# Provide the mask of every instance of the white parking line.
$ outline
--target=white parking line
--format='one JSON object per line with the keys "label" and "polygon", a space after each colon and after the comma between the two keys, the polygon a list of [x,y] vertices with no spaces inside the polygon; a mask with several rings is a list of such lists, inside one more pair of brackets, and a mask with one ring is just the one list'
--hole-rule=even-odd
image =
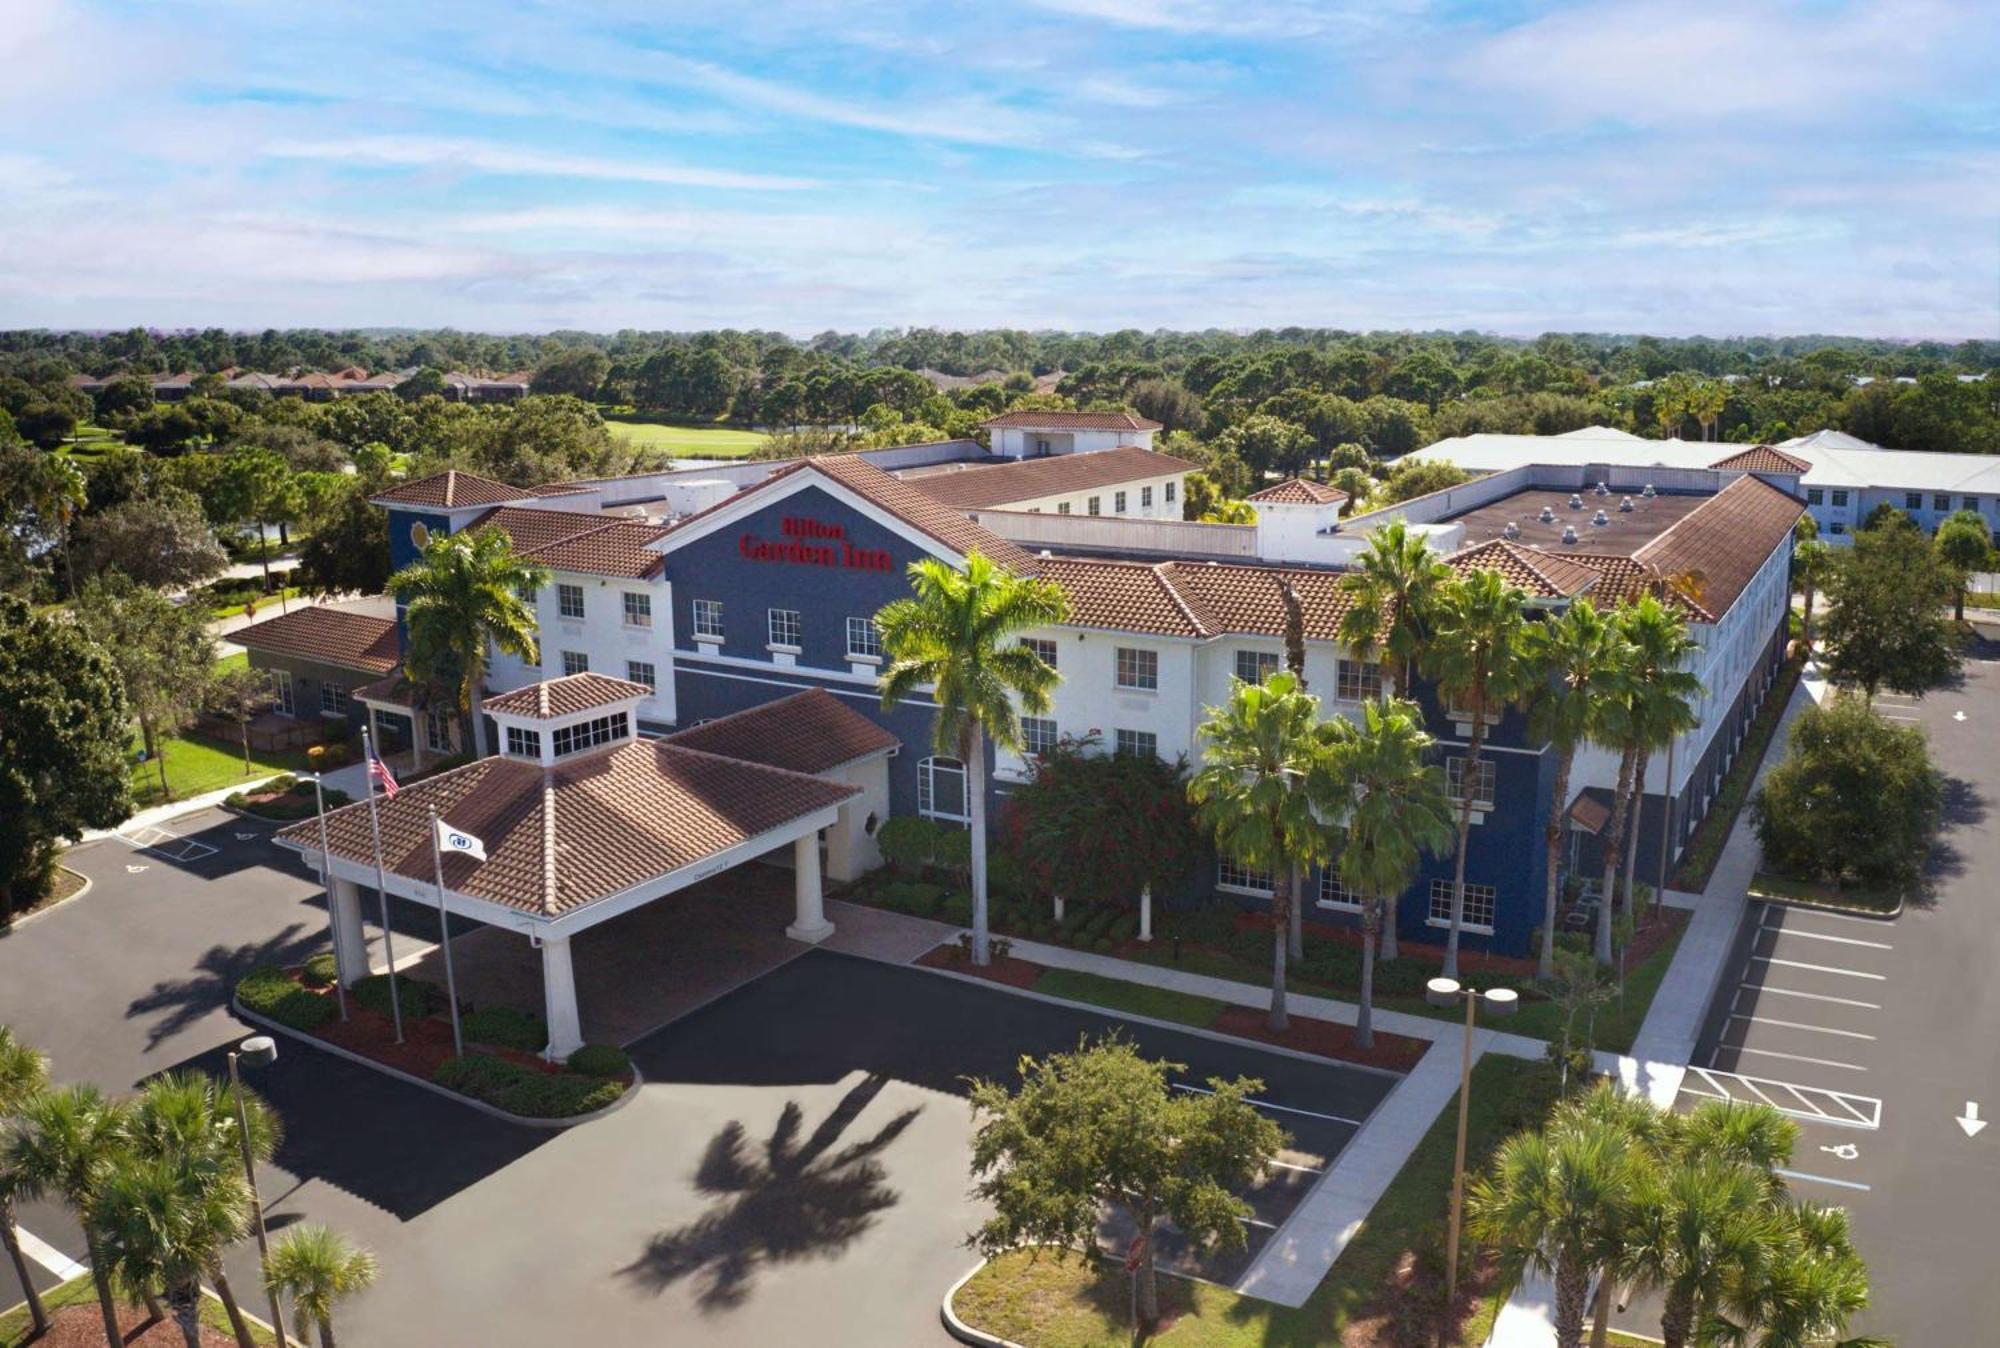
{"label": "white parking line", "polygon": [[1816,932],[1795,928],[1767,929],[1779,934],[1842,944],[1886,950],[1893,950],[1893,945],[1880,942]]}
{"label": "white parking line", "polygon": [[1886,975],[1784,959],[1772,956],[1752,955],[1751,960],[1776,966],[1802,969],[1880,981],[1886,981]]}
{"label": "white parking line", "polygon": [[1870,1041],[1878,1039],[1875,1035],[1767,1017],[1732,1012],[1729,1019],[1822,1033]]}
{"label": "white parking line", "polygon": [[[1362,1121],[1350,1118],[1281,1105],[1250,1097],[1247,1102],[1258,1108],[1294,1114],[1355,1127],[1362,1127]],[[1174,1089],[1202,1094],[1214,1094],[1210,1089],[1182,1083],[1174,1083]]]}
{"label": "white parking line", "polygon": [[1740,1053],[1747,1053],[1805,1063],[1860,1072],[1869,1070],[1864,1066],[1838,1061],[1745,1046],[1734,1046],[1733,1051]]}
{"label": "white parking line", "polygon": [[88,1272],[87,1267],[73,1260],[26,1229],[16,1226],[15,1231],[24,1254],[56,1276],[67,1281]]}
{"label": "white parking line", "polygon": [[1792,909],[1787,912],[1792,918],[1818,920],[1835,920],[1868,925],[1880,928],[1883,924],[1883,919],[1877,918],[1865,917],[1816,909],[1812,910]]}
{"label": "white parking line", "polygon": [[1786,1169],[1776,1169],[1774,1173],[1791,1180],[1812,1182],[1865,1192],[1872,1191],[1870,1185],[1861,1182],[1835,1178]]}
{"label": "white parking line", "polygon": [[1739,986],[1739,992],[1746,989],[1754,992],[1781,995],[1872,1010],[1881,1010],[1883,1005],[1856,999],[1804,992],[1796,990],[1744,983]]}

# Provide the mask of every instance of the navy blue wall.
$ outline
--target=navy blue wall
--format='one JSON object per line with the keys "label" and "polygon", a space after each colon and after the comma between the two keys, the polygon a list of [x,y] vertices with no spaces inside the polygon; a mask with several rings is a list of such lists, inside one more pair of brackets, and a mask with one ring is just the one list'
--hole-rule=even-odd
{"label": "navy blue wall", "polygon": [[388,527],[391,572],[399,571],[417,559],[422,549],[411,538],[412,526],[421,523],[432,536],[444,536],[452,532],[450,517],[444,514],[397,506],[388,508]]}

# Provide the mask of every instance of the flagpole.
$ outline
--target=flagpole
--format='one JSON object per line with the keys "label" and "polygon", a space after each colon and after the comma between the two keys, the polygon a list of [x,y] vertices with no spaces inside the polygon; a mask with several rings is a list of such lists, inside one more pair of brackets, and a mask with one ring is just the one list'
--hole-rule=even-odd
{"label": "flagpole", "polygon": [[335,882],[332,870],[321,775],[315,771],[313,776],[322,848],[322,872],[326,893],[330,934],[336,960],[336,973],[335,984],[341,1021],[348,1021],[348,1012],[343,975],[347,967],[351,967],[352,953],[347,953],[344,959],[341,947],[341,932],[336,907]]}
{"label": "flagpole", "polygon": [[404,1036],[386,889],[385,872],[374,781],[374,749],[368,727],[364,724],[362,728],[366,782],[385,952],[388,963],[388,980],[396,1044],[404,1043]]}
{"label": "flagpole", "polygon": [[463,1042],[450,941],[439,835],[440,823],[437,810],[433,805],[429,811],[440,930],[440,942],[443,948],[447,987],[447,993],[454,1039],[455,1056],[463,1057]]}

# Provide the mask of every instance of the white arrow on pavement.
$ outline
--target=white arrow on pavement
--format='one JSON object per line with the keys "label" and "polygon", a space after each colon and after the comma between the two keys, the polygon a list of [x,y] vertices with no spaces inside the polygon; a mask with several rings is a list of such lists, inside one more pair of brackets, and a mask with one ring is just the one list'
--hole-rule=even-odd
{"label": "white arrow on pavement", "polygon": [[1954,713],[1954,720],[1958,722],[1963,722],[1968,718],[1962,709]]}
{"label": "white arrow on pavement", "polygon": [[1967,1101],[1964,1114],[1955,1120],[1969,1138],[1975,1136],[1987,1126],[1987,1121],[1979,1119],[1979,1107],[1976,1101]]}
{"label": "white arrow on pavement", "polygon": [[128,864],[126,867],[127,872],[133,874],[141,873],[148,869],[147,865],[139,864]]}

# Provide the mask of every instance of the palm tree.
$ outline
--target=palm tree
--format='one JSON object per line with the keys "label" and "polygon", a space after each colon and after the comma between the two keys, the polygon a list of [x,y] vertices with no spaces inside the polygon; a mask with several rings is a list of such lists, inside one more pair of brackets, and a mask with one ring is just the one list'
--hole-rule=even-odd
{"label": "palm tree", "polygon": [[1399,700],[1365,706],[1361,725],[1340,717],[1322,723],[1335,790],[1329,797],[1345,802],[1345,843],[1337,864],[1341,884],[1362,898],[1363,959],[1356,1041],[1363,1049],[1372,1047],[1372,996],[1377,936],[1386,902],[1411,884],[1424,856],[1440,854],[1452,839],[1451,809],[1441,770],[1425,761],[1435,741],[1424,729],[1421,709],[1413,701]]}
{"label": "palm tree", "polygon": [[1820,540],[1817,522],[1810,514],[1804,514],[1795,527],[1795,543],[1793,557],[1793,583],[1802,590],[1804,605],[1802,642],[1809,651],[1812,641],[1812,625],[1816,593],[1822,587],[1833,564],[1831,547]]}
{"label": "palm tree", "polygon": [[1528,670],[1523,657],[1523,637],[1527,624],[1524,593],[1493,571],[1481,569],[1441,586],[1435,603],[1431,638],[1425,651],[1426,671],[1438,686],[1441,701],[1452,715],[1469,715],[1472,723],[1458,789],[1458,815],[1454,881],[1443,975],[1456,978],[1464,901],[1466,863],[1473,811],[1478,794],[1480,755],[1487,733],[1487,714],[1501,711],[1522,697]]}
{"label": "palm tree", "polygon": [[1631,652],[1616,624],[1603,617],[1587,599],[1577,599],[1562,616],[1527,626],[1525,633],[1526,663],[1531,673],[1530,716],[1531,734],[1551,744],[1557,755],[1550,810],[1545,832],[1545,902],[1537,977],[1545,980],[1553,977],[1559,870],[1565,831],[1570,778],[1576,753],[1599,729],[1604,701],[1621,690]]}
{"label": "palm tree", "polygon": [[1278,672],[1257,685],[1233,679],[1231,697],[1223,707],[1211,708],[1198,733],[1205,747],[1203,764],[1187,787],[1201,824],[1214,835],[1219,852],[1249,869],[1271,876],[1274,935],[1272,998],[1268,1024],[1275,1032],[1287,1029],[1286,994],[1287,934],[1292,903],[1292,866],[1310,867],[1326,859],[1329,842],[1318,785],[1326,781],[1317,699],[1301,691],[1290,672]]}
{"label": "palm tree", "polygon": [[[22,1114],[27,1104],[48,1087],[47,1059],[17,1038],[9,1026],[0,1025],[0,1127]],[[19,1184],[5,1151],[0,1151],[0,1239],[13,1265],[37,1337],[48,1334],[50,1322],[28,1267],[15,1224],[14,1202]]]}
{"label": "palm tree", "polygon": [[485,732],[480,707],[491,647],[532,664],[539,662],[536,615],[524,597],[548,581],[546,569],[517,555],[507,535],[495,528],[432,538],[419,559],[390,578],[387,590],[405,610],[408,638],[404,667],[412,682],[456,683],[457,704],[475,757],[486,755]]}
{"label": "palm tree", "polygon": [[[92,1218],[99,1191],[127,1148],[129,1120],[126,1111],[91,1085],[67,1085],[43,1091],[26,1102],[6,1146],[6,1166],[14,1178],[15,1197],[26,1202],[45,1196],[58,1197],[73,1210],[84,1230],[97,1297],[110,1345],[122,1344],[116,1301]],[[140,1288],[149,1292],[152,1284],[143,1283]]]}
{"label": "palm tree", "polygon": [[1648,1163],[1643,1149],[1621,1125],[1585,1117],[1564,1125],[1515,1135],[1499,1146],[1489,1173],[1473,1183],[1468,1203],[1469,1225],[1476,1237],[1500,1249],[1503,1269],[1510,1282],[1529,1269],[1553,1278],[1555,1287],[1555,1329],[1558,1348],[1581,1348],[1591,1273],[1621,1255],[1631,1202],[1644,1180]]}
{"label": "palm tree", "polygon": [[1368,534],[1367,547],[1354,559],[1351,571],[1341,579],[1341,588],[1353,596],[1351,606],[1341,618],[1339,637],[1355,659],[1397,665],[1396,695],[1412,697],[1411,671],[1420,653],[1437,596],[1452,577],[1451,568],[1432,552],[1424,534],[1411,534],[1400,516]]}
{"label": "palm tree", "polygon": [[296,1334],[304,1342],[311,1326],[316,1324],[321,1348],[336,1348],[331,1315],[335,1303],[372,1285],[378,1271],[375,1257],[321,1224],[304,1224],[286,1233],[272,1248],[268,1275],[271,1285],[279,1294],[292,1298]]}
{"label": "palm tree", "polygon": [[1853,1246],[1846,1210],[1801,1203],[1782,1208],[1777,1216],[1778,1238],[1767,1242],[1759,1260],[1724,1296],[1725,1306],[1703,1324],[1699,1341],[1734,1348],[1887,1348],[1887,1341],[1871,1337],[1843,1338],[1849,1320],[1869,1305],[1868,1268]]}
{"label": "palm tree", "polygon": [[1063,590],[1047,580],[1012,575],[975,551],[967,555],[962,572],[934,558],[917,561],[908,568],[913,595],[887,604],[875,616],[888,662],[880,677],[882,707],[889,709],[922,688],[929,688],[936,703],[932,741],[937,752],[964,763],[970,840],[974,964],[989,963],[985,762],[987,739],[1003,749],[1018,750],[1021,743],[1020,712],[1039,714],[1047,710],[1058,674],[1018,639],[1023,630],[1062,623],[1068,614]]}
{"label": "palm tree", "polygon": [[93,1273],[105,1269],[127,1287],[164,1287],[167,1304],[188,1348],[201,1348],[200,1302],[202,1273],[218,1265],[223,1251],[248,1231],[250,1199],[246,1182],[238,1175],[212,1176],[186,1158],[168,1155],[148,1158],[129,1156],[113,1167],[103,1181],[87,1222],[93,1244]]}
{"label": "palm tree", "polygon": [[[1684,665],[1697,648],[1681,614],[1650,594],[1620,613],[1619,627],[1631,650],[1622,724],[1633,759],[1630,808],[1632,815],[1625,837],[1624,906],[1629,916],[1638,848],[1638,816],[1651,755],[1694,729],[1698,723],[1696,703],[1703,692],[1699,677]],[[1671,799],[1674,785],[1667,782],[1663,793]],[[1611,874],[1607,873],[1606,898],[1609,903]],[[1656,907],[1662,897],[1655,893]]]}
{"label": "palm tree", "polygon": [[[241,1183],[242,1152],[236,1099],[231,1086],[198,1072],[171,1073],[149,1081],[131,1108],[129,1125],[132,1149],[142,1158],[170,1158],[193,1175],[224,1184]],[[241,1103],[253,1160],[263,1162],[271,1160],[281,1140],[281,1125],[266,1103],[246,1090]],[[241,1348],[257,1348],[219,1258],[202,1272],[214,1283]]]}
{"label": "palm tree", "polygon": [[1737,1285],[1755,1269],[1766,1246],[1775,1241],[1779,1226],[1765,1206],[1766,1187],[1758,1170],[1744,1164],[1712,1158],[1690,1158],[1672,1166],[1646,1187],[1638,1201],[1634,1246],[1625,1267],[1637,1282],[1658,1289],[1664,1301],[1660,1331],[1667,1348],[1685,1348],[1706,1318]]}

